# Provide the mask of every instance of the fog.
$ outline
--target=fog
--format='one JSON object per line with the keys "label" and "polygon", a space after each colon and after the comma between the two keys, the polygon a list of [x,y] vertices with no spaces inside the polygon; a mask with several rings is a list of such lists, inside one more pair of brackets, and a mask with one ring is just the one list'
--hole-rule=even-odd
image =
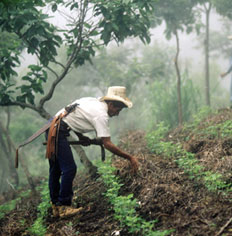
{"label": "fog", "polygon": [[[201,68],[204,74],[204,65],[203,67],[204,59],[204,48],[200,45],[199,36],[194,32],[188,34],[184,33],[179,33],[180,43],[180,55],[179,55],[181,63],[184,64],[188,62],[186,61],[191,61],[191,66],[192,70]],[[167,40],[164,33],[165,29],[165,23],[161,23],[163,24],[150,30],[151,38],[151,44],[156,42],[161,43],[174,48],[176,47],[176,41],[172,36],[171,40]],[[52,24],[56,25],[61,29],[65,29],[68,27],[66,26],[67,22],[69,13],[62,10],[53,14],[49,7],[45,12],[45,13],[52,16],[49,20]],[[220,33],[223,27],[223,18],[217,14],[213,9],[210,15],[210,31],[215,31]],[[22,55],[22,66],[16,69],[19,72],[25,71],[25,69],[29,64],[36,63],[36,57],[29,55],[24,51]],[[229,63],[229,59],[225,55],[221,55],[215,59],[221,68],[221,72],[227,71]],[[122,43],[118,46],[128,45],[129,46],[134,43],[143,46],[143,43],[138,39],[126,39],[124,43]],[[229,91],[230,81],[230,76],[225,77],[227,78],[221,79],[220,85],[224,87],[226,91]],[[215,60],[214,56],[210,55],[210,61]],[[108,45],[108,48],[116,44],[113,42]],[[232,43],[229,39],[227,44],[232,44]],[[201,20],[204,24],[204,15]],[[220,73],[218,76],[220,77]]]}

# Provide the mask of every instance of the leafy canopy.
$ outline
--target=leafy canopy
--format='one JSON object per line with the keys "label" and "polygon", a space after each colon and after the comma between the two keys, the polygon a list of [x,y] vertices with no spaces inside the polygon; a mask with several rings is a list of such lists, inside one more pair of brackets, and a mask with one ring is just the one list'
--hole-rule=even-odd
{"label": "leafy canopy", "polygon": [[168,40],[169,39],[170,39],[173,33],[174,35],[177,30],[184,31],[188,33],[192,32],[193,28],[195,27],[196,17],[194,10],[193,12],[193,8],[197,3],[197,1],[187,0],[174,0],[176,1],[168,0],[158,0],[154,5],[155,17],[159,19],[161,21],[165,21],[166,25],[165,33]]}
{"label": "leafy canopy", "polygon": [[230,0],[212,0],[212,2],[213,2],[217,12],[221,15],[224,16],[229,17],[227,18],[232,19],[232,1]]}
{"label": "leafy canopy", "polygon": [[[6,47],[5,52],[0,54],[0,61],[1,65],[0,74],[0,105],[18,105],[22,107],[28,107],[35,106],[35,95],[38,94],[44,95],[41,99],[37,108],[43,106],[46,101],[50,100],[58,83],[64,79],[73,66],[78,66],[82,65],[93,57],[97,48],[101,45],[108,45],[111,41],[122,42],[128,37],[139,37],[145,44],[150,42],[149,30],[150,24],[149,16],[153,11],[153,0],[117,0],[107,1],[103,0],[77,1],[71,0],[67,1],[63,0],[22,0],[24,1],[11,0],[0,2],[0,32],[14,35],[16,41],[22,47]],[[17,75],[15,68],[21,65],[20,56],[23,47],[29,55],[30,54],[37,58],[37,64],[30,65],[28,68],[28,73],[21,78],[13,79]],[[68,20],[63,28],[50,22],[51,14],[57,14],[58,10],[67,15]],[[44,88],[48,78],[47,69],[54,75],[55,79],[50,88],[48,94],[44,94]],[[61,46],[65,46],[67,50],[67,57],[64,62],[57,61],[58,50]],[[59,70],[55,71],[52,69],[54,64],[59,65]],[[50,14],[44,13],[45,9]]]}

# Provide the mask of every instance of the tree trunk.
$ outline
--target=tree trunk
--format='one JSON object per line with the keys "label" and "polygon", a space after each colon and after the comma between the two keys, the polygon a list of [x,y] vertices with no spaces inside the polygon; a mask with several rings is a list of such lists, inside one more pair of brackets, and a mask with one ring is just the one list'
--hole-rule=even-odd
{"label": "tree trunk", "polygon": [[13,184],[17,186],[19,185],[19,177],[17,172],[15,168],[14,169],[14,165],[11,157],[11,152],[8,148],[9,144],[6,144],[6,143],[2,135],[4,133],[3,128],[1,122],[0,123],[0,140],[1,148],[7,161],[9,170],[10,171],[10,175],[13,181]]}
{"label": "tree trunk", "polygon": [[179,40],[178,33],[179,32],[175,31],[176,41],[176,49],[177,47],[175,59],[174,63],[175,61],[175,66],[177,77],[177,88],[178,104],[178,118],[179,124],[180,126],[183,122],[182,117],[182,109],[181,92],[181,77],[179,68],[178,64],[179,50]]}
{"label": "tree trunk", "polygon": [[211,8],[211,4],[210,2],[207,8],[206,4],[204,5],[206,16],[206,33],[204,45],[205,47],[205,91],[206,101],[206,105],[209,106],[211,105],[210,98],[210,84],[209,67],[209,20]]}
{"label": "tree trunk", "polygon": [[0,179],[0,195],[4,190],[4,181],[5,173],[6,171],[4,167],[2,169],[2,173]]}
{"label": "tree trunk", "polygon": [[[0,125],[1,133],[5,133],[4,134],[6,137],[8,145],[10,148],[7,153],[9,163],[10,171],[14,177],[16,174],[17,178],[17,186],[19,182],[18,175],[18,174],[14,166],[14,164],[12,156],[12,150],[11,152],[12,148],[15,154],[16,152],[16,148],[12,140],[7,131],[3,126],[1,122],[0,121]],[[36,190],[35,189],[35,185],[33,181],[32,177],[28,169],[26,164],[24,163],[23,159],[20,159],[20,162],[24,171],[24,173],[26,176],[28,182],[32,191]],[[10,157],[12,158],[9,158]]]}

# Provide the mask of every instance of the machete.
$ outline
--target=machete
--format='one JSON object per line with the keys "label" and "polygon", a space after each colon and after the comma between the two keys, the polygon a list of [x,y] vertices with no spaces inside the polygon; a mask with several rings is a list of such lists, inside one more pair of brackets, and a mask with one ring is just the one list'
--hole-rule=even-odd
{"label": "machete", "polygon": [[[104,161],[105,161],[105,150],[101,140],[97,139],[89,139],[89,140],[87,143],[85,140],[73,141],[69,141],[67,142],[71,145],[81,145],[85,146],[92,145],[99,145],[101,148],[101,160]],[[43,145],[47,145],[47,142],[43,142]]]}

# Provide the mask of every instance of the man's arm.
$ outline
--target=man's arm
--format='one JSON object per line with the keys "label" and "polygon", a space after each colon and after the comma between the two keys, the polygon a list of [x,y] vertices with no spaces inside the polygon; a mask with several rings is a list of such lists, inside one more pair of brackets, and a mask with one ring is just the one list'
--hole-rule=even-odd
{"label": "man's arm", "polygon": [[101,137],[103,144],[105,148],[114,154],[119,156],[130,161],[132,167],[134,171],[137,171],[138,169],[138,162],[136,158],[129,154],[123,151],[112,143],[110,137],[103,137],[102,138]]}

